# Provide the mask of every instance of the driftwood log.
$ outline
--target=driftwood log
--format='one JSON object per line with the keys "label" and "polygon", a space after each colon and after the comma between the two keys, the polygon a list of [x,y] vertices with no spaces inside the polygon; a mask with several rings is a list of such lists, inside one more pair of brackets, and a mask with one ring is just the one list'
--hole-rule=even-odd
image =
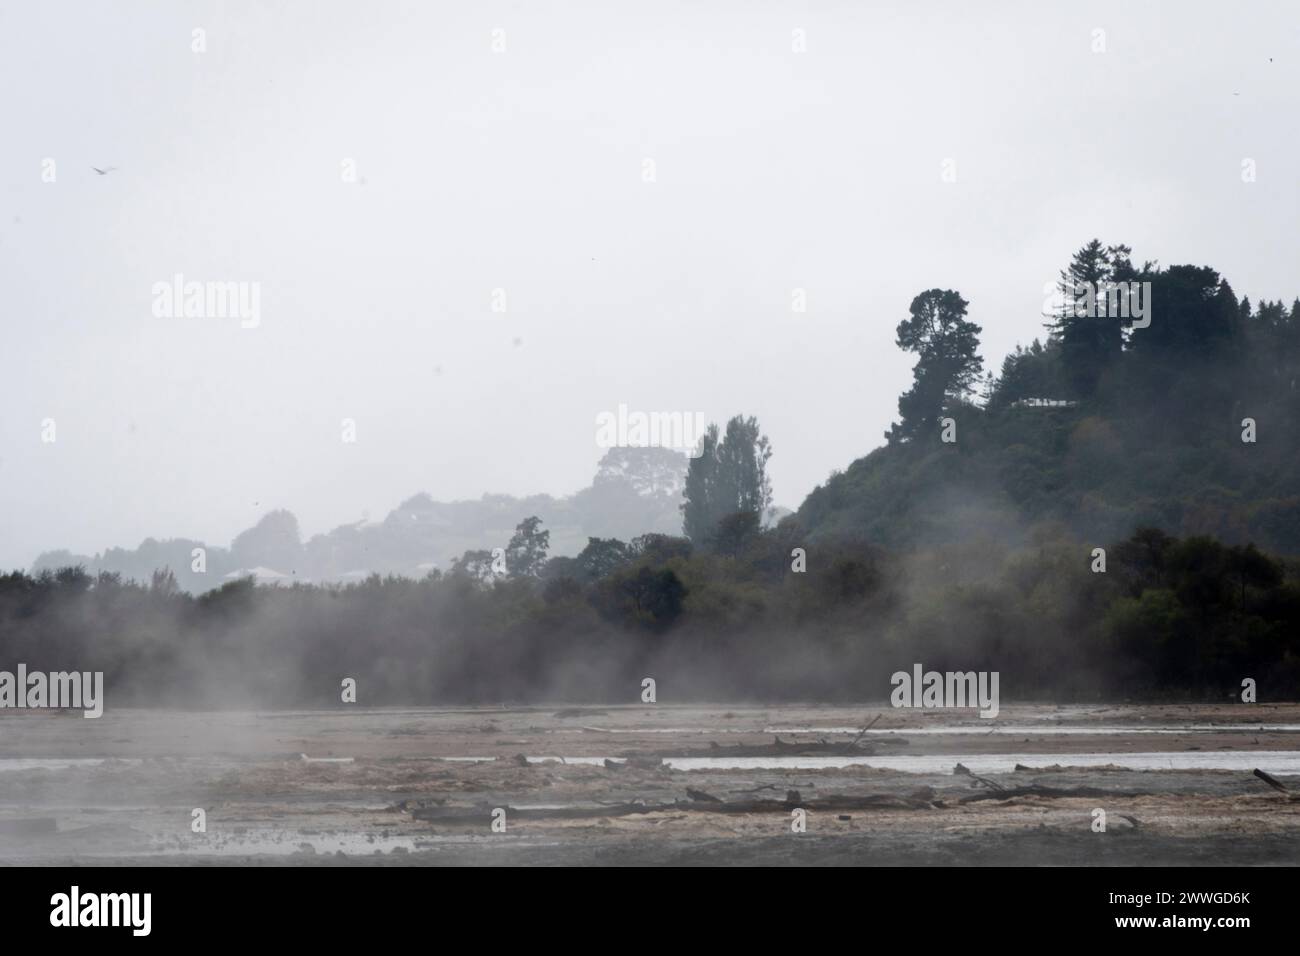
{"label": "driftwood log", "polygon": [[1135,791],[1119,791],[1093,787],[1060,788],[1037,786],[1009,788],[990,792],[981,792],[960,797],[957,803],[964,804],[986,800],[1004,800],[1018,797],[1031,796],[1054,798],[1087,797],[1092,798],[1122,798],[1146,796],[1147,792]]}
{"label": "driftwood log", "polygon": [[1269,774],[1257,768],[1254,771],[1254,775],[1266,783],[1271,787],[1283,793],[1289,793],[1288,788],[1275,778]]}

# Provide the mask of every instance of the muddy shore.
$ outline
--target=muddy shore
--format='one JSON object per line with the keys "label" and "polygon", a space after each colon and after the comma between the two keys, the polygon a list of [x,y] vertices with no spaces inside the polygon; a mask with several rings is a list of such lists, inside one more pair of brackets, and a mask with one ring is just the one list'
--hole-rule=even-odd
{"label": "muddy shore", "polygon": [[[987,721],[972,712],[895,710],[886,703],[854,706],[674,706],[339,710],[315,712],[110,711],[95,721],[68,714],[9,711],[0,716],[0,864],[389,865],[452,864],[841,864],[1294,865],[1300,862],[1300,704],[1013,706]],[[1258,766],[1285,789],[1278,790],[1252,772]],[[195,832],[195,810],[202,810],[206,832]],[[1105,811],[1106,832],[1096,832],[1097,810]]]}

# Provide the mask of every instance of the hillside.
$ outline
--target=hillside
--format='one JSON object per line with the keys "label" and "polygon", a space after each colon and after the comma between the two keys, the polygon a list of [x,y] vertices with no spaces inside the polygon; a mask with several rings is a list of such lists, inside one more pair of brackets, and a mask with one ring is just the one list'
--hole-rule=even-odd
{"label": "hillside", "polygon": [[937,423],[867,454],[814,490],[796,514],[810,538],[858,537],[893,550],[987,536],[1013,543],[1038,523],[1058,523],[1083,540],[1104,544],[1148,525],[1178,536],[1211,535],[1231,545],[1251,542],[1278,555],[1300,556],[1300,389],[1300,300],[1288,310],[1276,302],[1253,308],[1210,268],[1176,266],[1142,273],[1152,282],[1150,327],[1125,329],[1122,345],[1099,364],[1092,382],[1080,382],[1071,365],[1081,360],[1058,330],[1044,346],[1037,341],[1006,358],[999,377],[985,379],[981,404],[948,394],[942,414],[954,420],[954,441],[944,443]]}

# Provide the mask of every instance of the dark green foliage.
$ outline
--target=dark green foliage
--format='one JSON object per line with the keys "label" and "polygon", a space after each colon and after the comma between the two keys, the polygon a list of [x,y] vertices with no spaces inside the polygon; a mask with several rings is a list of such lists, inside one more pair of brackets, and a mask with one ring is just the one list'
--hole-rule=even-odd
{"label": "dark green foliage", "polygon": [[525,519],[518,525],[505,550],[506,567],[510,576],[534,578],[540,575],[549,549],[549,531],[541,530],[541,520],[534,516]]}
{"label": "dark green foliage", "polygon": [[44,670],[97,669],[106,673],[108,706],[336,706],[340,677],[354,677],[368,705],[550,699],[635,702],[641,677],[652,675],[678,699],[746,697],[764,699],[883,699],[892,673],[922,661],[928,669],[999,670],[1003,699],[1230,696],[1251,676],[1270,700],[1300,694],[1300,586],[1295,569],[1251,547],[1230,546],[1204,536],[1174,537],[1148,528],[1108,546],[1108,573],[1091,572],[1089,546],[1055,523],[1036,524],[1015,546],[984,536],[897,554],[845,537],[807,546],[805,573],[791,571],[791,549],[808,539],[791,518],[776,528],[754,533],[732,555],[685,551],[666,542],[627,551],[627,561],[591,582],[561,571],[563,559],[551,560],[540,578],[433,574],[422,580],[377,577],[347,587],[260,587],[234,581],[197,599],[171,589],[163,576],[156,588],[68,569],[33,577],[20,573],[0,577],[0,644],[6,661]]}
{"label": "dark green foliage", "polygon": [[740,553],[746,546],[760,532],[760,519],[757,511],[739,511],[720,519],[710,540],[711,547],[717,554],[734,556]]}
{"label": "dark green foliage", "polygon": [[968,302],[952,290],[931,289],[915,297],[910,305],[910,316],[897,326],[897,343],[900,348],[918,354],[918,361],[913,371],[914,384],[899,400],[900,423],[894,424],[886,436],[892,443],[911,440],[921,435],[937,433],[935,426],[948,403],[963,400],[974,388],[982,368],[982,359],[977,353],[981,328],[965,319]]}
{"label": "dark green foliage", "polygon": [[606,617],[627,624],[634,624],[658,631],[666,630],[680,617],[687,590],[672,569],[655,570],[643,565],[634,570],[615,574],[603,582],[593,596],[593,602]]}
{"label": "dark green foliage", "polygon": [[716,425],[710,425],[702,439],[698,456],[690,460],[685,485],[682,509],[684,535],[696,543],[707,543],[713,540],[720,522],[738,512],[750,512],[759,517],[770,507],[772,498],[771,485],[766,473],[766,465],[772,453],[769,441],[761,432],[756,419],[737,415],[730,420],[721,439]]}
{"label": "dark green foliage", "polygon": [[577,572],[587,582],[607,576],[627,563],[632,556],[628,545],[616,539],[602,539],[593,537],[589,539],[588,544],[575,560]]}
{"label": "dark green foliage", "polygon": [[1067,268],[1061,272],[1058,287],[1066,302],[1051,324],[1055,339],[1059,342],[1066,382],[1074,396],[1083,397],[1093,394],[1104,371],[1118,358],[1123,346],[1125,320],[1110,307],[1111,298],[1106,291],[1109,285],[1139,278],[1129,259],[1132,250],[1125,246],[1103,246],[1099,239],[1094,239],[1076,253]]}
{"label": "dark green foliage", "polygon": [[[1035,521],[1056,520],[1082,539],[1097,542],[1124,537],[1139,526],[1152,526],[1174,535],[1210,535],[1236,546],[1253,542],[1266,551],[1300,557],[1300,307],[1264,301],[1252,313],[1213,268],[1186,265],[1133,267],[1127,247],[1093,242],[1078,252],[1061,281],[1150,282],[1149,325],[1140,328],[1121,316],[1057,316],[1049,342],[1018,349],[1003,362],[1001,376],[989,384],[984,408],[949,400],[946,412],[958,421],[957,444],[940,448],[935,441],[904,443],[870,452],[811,493],[797,513],[813,541],[827,535],[856,536],[902,550],[984,534],[1015,543]],[[1245,418],[1256,422],[1257,442],[1241,441]],[[915,387],[901,401],[914,400]]]}
{"label": "dark green foliage", "polygon": [[1000,377],[994,381],[986,403],[991,410],[1001,409],[1020,401],[1044,399],[1061,399],[1070,393],[1064,378],[1060,341],[1053,338],[1045,346],[1036,338],[1028,348],[1018,347],[1003,360]]}

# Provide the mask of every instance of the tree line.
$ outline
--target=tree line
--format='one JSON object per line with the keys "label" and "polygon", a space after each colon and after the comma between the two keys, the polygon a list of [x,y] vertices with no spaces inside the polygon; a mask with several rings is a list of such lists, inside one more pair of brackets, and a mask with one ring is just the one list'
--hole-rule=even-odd
{"label": "tree line", "polygon": [[[104,669],[109,691],[122,703],[209,706],[337,705],[340,680],[356,679],[360,703],[385,704],[564,699],[634,703],[642,677],[655,677],[662,699],[882,699],[891,673],[920,662],[936,670],[998,670],[1005,699],[1229,697],[1250,678],[1264,701],[1300,695],[1300,574],[1300,473],[1296,383],[1300,376],[1300,302],[1249,304],[1210,267],[1134,265],[1129,247],[1093,240],[1060,272],[1060,290],[1147,282],[1146,317],[1062,308],[1046,317],[1047,336],[1006,356],[998,375],[985,374],[968,302],[955,290],[930,289],[914,297],[896,340],[918,360],[887,442],[813,490],[796,514],[771,523],[770,442],[752,416],[709,427],[684,476],[681,533],[592,538],[576,556],[550,556],[550,533],[539,516],[525,517],[499,549],[468,550],[449,569],[417,579],[390,575],[343,586],[257,587],[245,579],[193,598],[163,569],[145,584],[75,568],[0,576],[0,654],[37,669]],[[955,425],[956,442],[940,439],[941,418]]]}

